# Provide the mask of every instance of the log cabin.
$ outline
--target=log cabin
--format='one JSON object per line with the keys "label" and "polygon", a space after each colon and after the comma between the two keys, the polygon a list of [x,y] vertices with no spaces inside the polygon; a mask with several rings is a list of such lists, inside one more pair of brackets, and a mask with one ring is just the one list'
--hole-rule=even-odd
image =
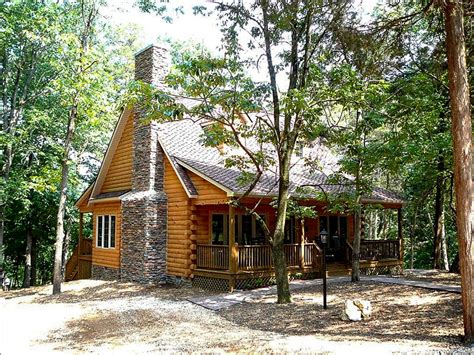
{"label": "log cabin", "polygon": [[[143,124],[139,110],[126,107],[120,116],[96,179],[75,203],[80,215],[79,244],[67,263],[66,276],[68,280],[87,277],[148,283],[191,281],[194,286],[222,290],[253,287],[271,283],[274,279],[271,249],[266,236],[256,218],[229,204],[230,200],[243,195],[245,189],[238,183],[240,171],[224,166],[221,149],[204,146],[201,141],[205,126],[198,121],[187,119],[164,123],[151,122]],[[306,199],[304,203],[313,206],[317,212],[317,218],[296,219],[292,217],[288,220],[285,237],[286,262],[291,277],[319,277],[322,272],[320,233],[324,230],[328,233],[329,272],[346,274],[350,272],[354,231],[354,217],[350,214],[336,214],[328,212],[325,203],[316,199]],[[367,204],[375,204],[398,212],[398,233],[395,238],[384,240],[362,240],[359,264],[364,272],[398,272],[403,266],[403,245],[401,231],[401,208],[404,201],[394,193],[383,189],[376,189],[363,202]],[[328,176],[324,173],[309,173],[302,162],[305,154],[319,158],[322,167],[330,169],[337,164],[337,159],[323,144],[317,142],[297,154],[291,173],[292,192],[300,185],[315,183],[323,185]],[[167,49],[152,45],[137,53],[135,59],[135,79],[155,85],[161,85],[169,67]],[[275,176],[266,172],[257,185],[242,203],[252,208],[257,201],[261,201],[257,211],[272,231],[275,224],[275,212],[270,203],[277,194]],[[92,215],[92,239],[83,238],[83,217],[86,212]]]}

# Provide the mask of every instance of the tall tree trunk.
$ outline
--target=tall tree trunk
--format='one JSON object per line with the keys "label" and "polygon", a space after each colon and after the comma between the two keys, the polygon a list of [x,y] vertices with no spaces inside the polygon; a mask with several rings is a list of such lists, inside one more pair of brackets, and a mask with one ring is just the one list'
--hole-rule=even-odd
{"label": "tall tree trunk", "polygon": [[37,283],[37,253],[38,251],[37,238],[35,234],[32,234],[32,242],[31,263],[31,275],[30,280],[31,286],[35,286]]}
{"label": "tall tree trunk", "polygon": [[77,98],[78,92],[75,97],[74,102],[69,114],[68,125],[61,166],[61,175],[60,194],[57,218],[56,232],[55,253],[53,280],[53,294],[59,294],[61,291],[63,261],[64,224],[64,218],[66,206],[68,182],[69,164],[69,156],[75,131],[75,126],[77,115]]}
{"label": "tall tree trunk", "polygon": [[352,264],[351,281],[354,282],[360,281],[360,255],[361,233],[361,226],[362,222],[360,206],[358,208],[354,214],[354,224],[355,222],[354,235],[353,249],[352,260]]}
{"label": "tall tree trunk", "polygon": [[275,269],[275,273],[277,286],[277,302],[281,304],[292,302],[289,288],[288,275],[284,251],[284,241],[286,216],[288,200],[289,180],[289,157],[287,153],[280,162],[281,170],[280,175],[277,217],[276,225],[272,243],[272,252]]}
{"label": "tall tree trunk", "polygon": [[444,208],[443,211],[443,219],[441,236],[442,242],[442,258],[443,264],[442,269],[445,271],[449,271],[448,249],[448,246],[446,232],[446,227],[444,219],[445,215],[444,212]]}
{"label": "tall tree trunk", "polygon": [[446,40],[448,63],[448,71],[452,125],[455,191],[456,199],[456,217],[459,251],[459,257],[462,287],[463,316],[465,336],[465,341],[474,341],[474,290],[473,275],[474,256],[473,233],[470,222],[472,205],[472,132],[470,96],[464,39],[463,18],[462,4],[460,0],[445,0],[443,4],[445,18]]}
{"label": "tall tree trunk", "polygon": [[416,204],[415,207],[413,219],[411,234],[411,241],[410,264],[410,269],[413,269],[414,267],[414,247],[415,241],[416,227],[417,215],[418,211],[418,207]]}
{"label": "tall tree trunk", "polygon": [[[354,236],[353,249],[352,262],[351,281],[356,282],[360,281],[360,249],[362,230],[362,207],[361,202],[362,198],[361,183],[361,179],[362,163],[360,159],[358,159],[357,164],[357,168],[355,176],[355,181],[356,199],[355,204],[356,208],[354,216],[355,221]],[[355,130],[357,130],[359,125],[362,118],[362,110],[358,109],[356,113],[356,125]]]}
{"label": "tall tree trunk", "polygon": [[444,197],[445,193],[444,184],[444,175],[445,167],[444,158],[441,151],[438,156],[437,171],[436,188],[435,205],[435,209],[433,225],[434,232],[433,265],[433,269],[441,269],[442,245],[442,235],[444,228]]}
{"label": "tall tree trunk", "polygon": [[23,286],[25,288],[29,288],[31,285],[31,277],[32,255],[32,251],[33,235],[31,225],[31,223],[28,223],[27,233],[26,238],[26,242],[25,263],[24,275]]}

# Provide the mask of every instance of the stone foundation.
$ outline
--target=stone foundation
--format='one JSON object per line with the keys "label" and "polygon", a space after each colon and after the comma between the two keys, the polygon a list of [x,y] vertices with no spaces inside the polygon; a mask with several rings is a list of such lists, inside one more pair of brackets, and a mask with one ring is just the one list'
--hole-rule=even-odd
{"label": "stone foundation", "polygon": [[91,272],[91,278],[94,279],[102,280],[115,281],[120,280],[120,269],[116,268],[112,268],[96,265],[92,265]]}

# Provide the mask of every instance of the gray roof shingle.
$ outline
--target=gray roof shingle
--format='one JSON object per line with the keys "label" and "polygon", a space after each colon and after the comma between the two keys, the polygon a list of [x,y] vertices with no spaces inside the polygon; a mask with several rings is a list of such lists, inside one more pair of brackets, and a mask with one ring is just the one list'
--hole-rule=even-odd
{"label": "gray roof shingle", "polygon": [[[224,163],[225,158],[217,148],[207,147],[202,144],[203,129],[199,123],[186,119],[178,121],[158,124],[160,141],[166,151],[171,158],[171,162],[180,176],[186,188],[191,195],[198,194],[192,182],[187,173],[187,168],[191,168],[237,195],[246,192],[247,186],[241,184],[239,180],[241,173],[238,169],[226,167]],[[318,185],[314,189],[320,192],[322,188],[328,193],[348,193],[352,188],[345,185],[334,185],[328,183],[328,175],[337,170],[339,157],[335,155],[321,142],[315,142],[312,147],[305,148],[305,155],[310,156],[312,160],[319,161],[320,169],[309,169],[302,158],[295,158],[292,162],[290,177],[290,193],[295,194],[297,188],[306,185]],[[278,178],[276,172],[269,169],[264,173],[251,194],[255,196],[276,196],[278,192]],[[376,188],[370,196],[364,198],[374,202],[397,203],[404,203],[403,199],[395,193],[386,189]],[[249,146],[254,146],[251,141]]]}

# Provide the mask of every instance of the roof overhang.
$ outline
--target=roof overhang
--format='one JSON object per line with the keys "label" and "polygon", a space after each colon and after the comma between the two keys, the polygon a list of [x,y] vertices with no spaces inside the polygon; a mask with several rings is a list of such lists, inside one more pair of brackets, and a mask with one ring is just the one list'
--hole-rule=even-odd
{"label": "roof overhang", "polygon": [[210,183],[227,193],[227,196],[232,197],[230,196],[235,196],[235,193],[231,190],[225,186],[215,180],[193,167],[179,159],[179,158],[175,157],[175,158],[181,166],[199,176]]}

